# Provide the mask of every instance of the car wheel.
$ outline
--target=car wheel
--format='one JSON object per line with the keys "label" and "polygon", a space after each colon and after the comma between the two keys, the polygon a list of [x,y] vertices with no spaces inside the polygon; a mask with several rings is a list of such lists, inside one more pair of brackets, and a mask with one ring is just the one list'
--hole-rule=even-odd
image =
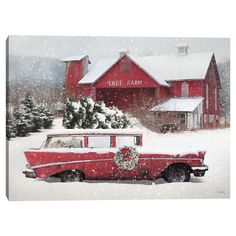
{"label": "car wheel", "polygon": [[62,181],[60,182],[82,182],[84,180],[84,176],[82,172],[81,171],[71,170],[72,171],[68,171],[62,172],[59,176],[60,180]]}
{"label": "car wheel", "polygon": [[190,180],[190,169],[183,165],[174,165],[170,167],[169,166],[164,175],[164,179],[168,182],[189,182]]}

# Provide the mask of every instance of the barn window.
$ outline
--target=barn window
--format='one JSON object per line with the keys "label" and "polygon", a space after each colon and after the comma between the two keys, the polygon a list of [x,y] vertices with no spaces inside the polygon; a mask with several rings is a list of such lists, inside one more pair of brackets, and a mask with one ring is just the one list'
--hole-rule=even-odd
{"label": "barn window", "polygon": [[156,87],[155,94],[156,99],[159,99],[160,94],[160,90],[161,89],[157,88]]}
{"label": "barn window", "polygon": [[217,101],[217,88],[215,88],[215,111],[217,111],[217,104],[218,106]]}
{"label": "barn window", "polygon": [[122,62],[121,65],[121,69],[120,67],[121,71],[129,71],[130,69],[130,64],[127,62]]}
{"label": "barn window", "polygon": [[185,48],[184,47],[180,47],[178,51],[180,54],[185,53]]}
{"label": "barn window", "polygon": [[207,123],[207,114],[204,114],[204,123]]}
{"label": "barn window", "polygon": [[206,84],[206,108],[208,111],[209,105],[209,96],[208,92],[209,88],[208,89],[208,84]]}
{"label": "barn window", "polygon": [[189,84],[187,82],[183,82],[182,85],[182,97],[188,97],[189,95]]}
{"label": "barn window", "polygon": [[209,115],[209,123],[214,123],[215,121],[215,116],[213,115]]}
{"label": "barn window", "polygon": [[91,90],[91,98],[94,100],[96,100],[96,90],[97,89],[93,88]]}

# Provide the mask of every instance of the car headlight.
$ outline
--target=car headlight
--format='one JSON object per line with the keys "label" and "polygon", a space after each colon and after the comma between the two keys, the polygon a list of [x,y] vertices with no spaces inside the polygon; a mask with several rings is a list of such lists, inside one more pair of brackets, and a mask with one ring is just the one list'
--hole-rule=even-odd
{"label": "car headlight", "polygon": [[31,169],[31,167],[29,163],[27,163],[26,166],[27,169]]}

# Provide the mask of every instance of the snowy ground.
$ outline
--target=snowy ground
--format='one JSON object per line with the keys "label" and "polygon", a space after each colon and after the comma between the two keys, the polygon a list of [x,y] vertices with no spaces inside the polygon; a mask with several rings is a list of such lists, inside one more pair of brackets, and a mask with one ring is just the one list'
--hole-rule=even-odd
{"label": "snowy ground", "polygon": [[[23,152],[27,148],[39,147],[44,140],[46,134],[52,130],[45,130],[41,132],[32,134],[29,137],[12,139],[9,143],[9,196],[10,200],[48,200],[79,199],[164,199],[187,198],[230,198],[230,129],[224,129],[220,130],[214,130],[190,132],[184,132],[180,134],[156,134],[144,129],[144,144],[169,148],[170,144],[172,148],[178,148],[184,146],[199,146],[208,150],[205,159],[205,163],[209,166],[209,170],[203,178],[191,177],[191,182],[187,183],[166,183],[162,178],[155,181],[87,181],[80,183],[62,183],[55,179],[47,181],[25,178],[21,171],[25,166],[25,160]],[[54,121],[54,129],[61,128],[61,120],[59,119]]]}

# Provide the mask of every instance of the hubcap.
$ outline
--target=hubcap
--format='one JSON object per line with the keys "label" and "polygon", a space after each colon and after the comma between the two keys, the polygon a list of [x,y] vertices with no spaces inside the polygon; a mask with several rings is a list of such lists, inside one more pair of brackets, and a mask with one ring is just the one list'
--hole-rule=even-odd
{"label": "hubcap", "polygon": [[184,182],[185,180],[185,171],[182,169],[177,169],[173,171],[172,180],[174,182]]}

